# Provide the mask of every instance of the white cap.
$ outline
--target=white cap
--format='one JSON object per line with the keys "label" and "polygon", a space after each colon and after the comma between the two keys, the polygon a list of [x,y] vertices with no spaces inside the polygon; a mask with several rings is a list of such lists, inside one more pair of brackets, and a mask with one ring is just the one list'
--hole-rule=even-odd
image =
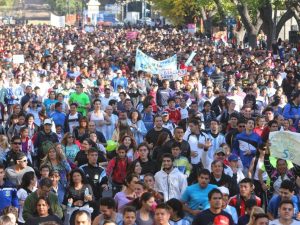
{"label": "white cap", "polygon": [[51,125],[52,125],[52,120],[50,119],[45,119],[44,121],[44,125],[48,124]]}
{"label": "white cap", "polygon": [[229,189],[227,187],[223,186],[217,188],[223,193],[221,194],[229,195]]}
{"label": "white cap", "polygon": [[116,72],[118,75],[118,73],[122,74],[122,71],[121,70],[117,70]]}

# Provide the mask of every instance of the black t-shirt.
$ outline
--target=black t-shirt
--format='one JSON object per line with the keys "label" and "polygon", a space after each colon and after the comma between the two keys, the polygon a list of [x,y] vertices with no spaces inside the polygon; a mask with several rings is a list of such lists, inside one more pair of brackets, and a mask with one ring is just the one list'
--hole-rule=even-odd
{"label": "black t-shirt", "polygon": [[163,129],[159,131],[154,130],[156,129],[154,128],[150,130],[149,129],[148,134],[147,132],[145,139],[146,137],[146,140],[149,144],[152,143],[155,145],[158,139],[158,136],[163,132],[164,132],[168,133],[170,138],[172,139],[172,133],[170,132],[171,131],[165,128],[161,128]]}
{"label": "black t-shirt", "polygon": [[136,161],[139,161],[142,168],[142,170],[141,174],[143,175],[149,173],[154,174],[159,171],[160,168],[159,168],[158,164],[154,161],[150,159],[146,162],[142,162],[140,159],[136,159],[133,163]]}
{"label": "black t-shirt", "polygon": [[[78,163],[77,167],[78,166],[79,167],[83,165],[88,163],[87,154],[86,155],[85,151],[82,150],[78,152],[76,156],[74,161],[77,161]],[[98,163],[102,162],[106,162],[107,161],[103,153],[104,152],[98,151]]]}
{"label": "black t-shirt", "polygon": [[208,225],[219,224],[234,225],[233,219],[232,219],[231,215],[226,212],[222,210],[221,213],[217,214],[213,214],[210,209],[207,209],[198,214],[194,219],[192,223],[192,225]]}
{"label": "black t-shirt", "polygon": [[35,217],[31,218],[26,221],[25,225],[38,225],[44,222],[51,222],[53,221],[60,225],[63,225],[62,221],[57,216],[53,215],[49,215],[46,217]]}

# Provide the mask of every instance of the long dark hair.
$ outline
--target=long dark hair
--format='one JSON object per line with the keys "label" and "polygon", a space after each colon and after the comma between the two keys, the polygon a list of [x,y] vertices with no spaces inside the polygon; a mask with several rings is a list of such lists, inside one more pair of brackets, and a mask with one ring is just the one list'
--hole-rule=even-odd
{"label": "long dark hair", "polygon": [[36,215],[40,216],[39,215],[37,211],[37,205],[40,200],[44,200],[47,204],[49,207],[48,211],[49,215],[53,215],[53,212],[51,208],[51,204],[49,198],[42,196],[40,196],[36,202],[35,208],[36,212]]}
{"label": "long dark hair", "polygon": [[32,171],[28,171],[30,172],[27,172],[23,175],[21,183],[20,188],[22,188],[26,190],[27,190],[31,182],[35,177],[35,173]]}
{"label": "long dark hair", "polygon": [[182,203],[177,199],[173,198],[171,199],[166,202],[168,206],[170,206],[172,208],[173,212],[175,212],[177,216],[181,218],[181,219],[184,218],[184,214],[183,207]]}
{"label": "long dark hair", "polygon": [[149,192],[146,192],[142,194],[140,198],[138,209],[141,209],[142,208],[142,204],[143,202],[147,202],[149,199],[153,197],[154,199],[154,195],[153,194]]}
{"label": "long dark hair", "polygon": [[72,178],[74,174],[75,173],[79,173],[81,175],[82,179],[82,184],[86,184],[87,183],[85,177],[85,175],[81,169],[75,169],[71,171],[70,176],[70,182],[69,186],[71,187],[75,187],[73,186],[75,185]]}
{"label": "long dark hair", "polygon": [[163,131],[163,133],[162,131],[159,135],[156,143],[155,146],[162,146],[164,142],[167,138],[169,135],[168,133]]}

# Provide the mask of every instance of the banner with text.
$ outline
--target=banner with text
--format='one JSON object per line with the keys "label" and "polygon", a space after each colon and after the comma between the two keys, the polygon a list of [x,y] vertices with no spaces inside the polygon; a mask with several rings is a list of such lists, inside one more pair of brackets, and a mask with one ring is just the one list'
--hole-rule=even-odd
{"label": "banner with text", "polygon": [[280,158],[287,160],[289,160],[296,164],[300,165],[300,157],[296,157],[299,151],[298,149],[300,145],[300,134],[298,133],[287,131],[277,131],[275,132],[270,132],[269,137],[271,145],[270,147],[271,155],[275,157]]}
{"label": "banner with text", "polygon": [[65,16],[57,16],[52,13],[51,14],[50,22],[51,26],[52,26],[56,27],[61,28],[65,27]]}
{"label": "banner with text", "polygon": [[175,55],[171,57],[161,61],[158,61],[147,55],[140,50],[138,49],[137,48],[136,55],[135,70],[137,71],[141,70],[142,71],[149,72],[153,74],[159,74],[162,78],[163,79],[169,79],[171,80],[178,76],[177,63],[177,55]]}

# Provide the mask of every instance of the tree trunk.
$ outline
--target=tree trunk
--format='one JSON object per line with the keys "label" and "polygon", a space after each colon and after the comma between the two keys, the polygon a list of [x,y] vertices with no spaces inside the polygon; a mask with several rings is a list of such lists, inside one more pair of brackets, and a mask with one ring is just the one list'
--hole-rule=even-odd
{"label": "tree trunk", "polygon": [[255,30],[251,32],[247,32],[248,39],[249,45],[252,49],[256,48],[257,46],[257,37],[258,31]]}
{"label": "tree trunk", "polygon": [[211,11],[207,12],[206,11],[203,6],[202,8],[201,6],[201,14],[203,21],[204,30],[204,34],[209,38],[211,37],[212,27],[212,18],[215,13],[216,13],[215,11]]}
{"label": "tree trunk", "polygon": [[221,21],[219,27],[220,25],[220,30],[223,31],[225,30],[226,24],[226,16],[223,5],[222,4],[220,0],[214,0],[215,3],[217,7],[218,12],[220,16]]}
{"label": "tree trunk", "polygon": [[269,49],[270,50],[272,45],[274,34],[273,35],[274,22],[272,16],[272,6],[270,1],[267,1],[264,6],[263,6],[259,9],[260,11],[260,16],[263,22],[262,28],[264,32],[267,37],[267,49]]}
{"label": "tree trunk", "polygon": [[288,9],[281,17],[276,25],[276,29],[275,38],[277,40],[279,36],[281,30],[285,23],[294,16],[294,12],[290,9]]}
{"label": "tree trunk", "polygon": [[258,10],[258,14],[255,23],[252,23],[252,20],[249,14],[249,10],[246,4],[245,4],[241,1],[234,0],[234,2],[237,8],[238,12],[241,17],[241,21],[246,29],[249,42],[249,44],[252,48],[256,48],[257,46],[256,37],[260,28],[262,24],[262,21],[259,15],[260,15],[260,12]]}

